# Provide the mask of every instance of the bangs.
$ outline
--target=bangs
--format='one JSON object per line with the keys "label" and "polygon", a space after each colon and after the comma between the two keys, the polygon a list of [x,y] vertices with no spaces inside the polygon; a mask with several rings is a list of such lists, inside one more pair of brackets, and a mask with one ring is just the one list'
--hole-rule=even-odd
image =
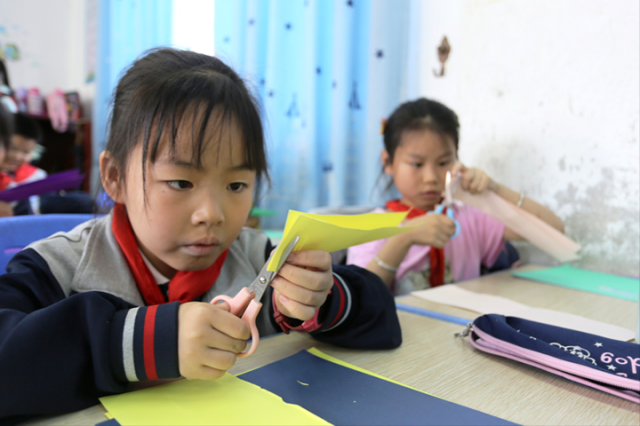
{"label": "bangs", "polygon": [[[234,125],[239,128],[242,140],[228,143],[242,143],[244,150],[244,164],[256,172],[256,178],[258,182],[266,175],[267,168],[265,159],[263,130],[261,121],[253,100],[247,91],[242,90],[226,76],[206,70],[191,70],[180,73],[176,73],[155,87],[151,86],[147,95],[136,112],[142,126],[138,133],[142,138],[142,153],[143,167],[147,159],[153,164],[156,160],[161,142],[167,140],[170,156],[175,157],[179,131],[190,136],[192,152],[191,163],[199,169],[202,165],[202,155],[205,149],[209,149],[213,140],[222,141],[222,132],[229,131]],[[221,149],[222,143],[217,143],[217,151]],[[214,129],[213,138],[210,130]]]}

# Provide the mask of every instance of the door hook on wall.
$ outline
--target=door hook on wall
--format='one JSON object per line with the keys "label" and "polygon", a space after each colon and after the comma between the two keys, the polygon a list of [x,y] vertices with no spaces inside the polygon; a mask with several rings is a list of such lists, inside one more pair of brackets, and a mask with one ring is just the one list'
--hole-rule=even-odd
{"label": "door hook on wall", "polygon": [[434,76],[439,77],[444,76],[445,72],[445,62],[447,61],[449,54],[451,50],[451,47],[446,36],[444,36],[440,45],[437,49],[438,58],[441,65],[441,68],[439,72],[435,69],[433,70]]}

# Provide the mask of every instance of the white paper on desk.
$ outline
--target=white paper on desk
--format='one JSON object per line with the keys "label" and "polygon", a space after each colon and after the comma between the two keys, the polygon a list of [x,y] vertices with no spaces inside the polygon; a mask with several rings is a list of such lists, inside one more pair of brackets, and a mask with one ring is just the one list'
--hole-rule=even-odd
{"label": "white paper on desk", "polygon": [[575,315],[542,308],[535,308],[498,296],[477,293],[466,290],[454,285],[445,285],[431,289],[413,292],[412,295],[434,302],[456,307],[484,314],[497,314],[522,318],[533,321],[570,329],[623,341],[628,341],[634,338],[636,332],[617,326],[604,323]]}
{"label": "white paper on desk", "polygon": [[485,191],[480,194],[472,194],[459,188],[453,196],[458,200],[482,211],[501,222],[507,227],[561,262],[566,262],[580,258],[577,253],[582,247],[534,215],[510,203],[491,191]]}

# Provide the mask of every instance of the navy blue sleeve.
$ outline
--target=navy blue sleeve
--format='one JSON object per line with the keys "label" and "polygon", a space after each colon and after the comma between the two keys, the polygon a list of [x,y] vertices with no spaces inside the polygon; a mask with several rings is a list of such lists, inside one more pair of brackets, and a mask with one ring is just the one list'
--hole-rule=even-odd
{"label": "navy blue sleeve", "polygon": [[[402,342],[402,336],[394,298],[392,293],[377,275],[365,269],[352,265],[332,265],[334,280],[334,285],[330,294],[320,310],[318,318],[322,325],[318,330],[310,333],[316,340],[344,347],[362,349],[390,349],[399,347]],[[264,250],[266,260],[274,247],[269,240]],[[275,328],[279,328],[273,317],[274,307],[270,306],[272,323]],[[299,326],[303,321],[289,319],[289,323],[293,326]],[[271,300],[272,287],[269,287],[268,300]]]}
{"label": "navy blue sleeve", "polygon": [[178,303],[147,307],[135,307],[114,295],[93,291],[66,296],[44,259],[32,249],[26,249],[15,256],[7,266],[7,273],[0,276],[0,384],[0,423],[17,423],[35,415],[64,413],[81,409],[97,404],[100,397],[125,391],[130,381],[179,376],[177,360],[177,317]]}
{"label": "navy blue sleeve", "polygon": [[376,274],[354,265],[333,265],[334,279],[334,285],[331,294],[321,309],[322,327],[310,334],[317,340],[339,346],[360,349],[389,349],[399,347],[402,342],[402,336],[393,295]]}
{"label": "navy blue sleeve", "polygon": [[14,216],[29,215],[33,215],[34,213],[31,207],[31,205],[29,199],[25,199],[25,200],[18,201],[13,207],[13,212]]}

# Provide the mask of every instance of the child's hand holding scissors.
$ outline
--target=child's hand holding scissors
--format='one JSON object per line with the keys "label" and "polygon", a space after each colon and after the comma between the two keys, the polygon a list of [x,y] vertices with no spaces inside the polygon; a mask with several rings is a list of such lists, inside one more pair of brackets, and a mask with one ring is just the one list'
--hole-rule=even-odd
{"label": "child's hand holding scissors", "polygon": [[456,232],[456,227],[454,221],[446,215],[438,214],[428,214],[404,221],[403,226],[419,226],[405,233],[410,240],[410,245],[417,245],[430,246],[438,248],[442,248],[452,237]]}
{"label": "child's hand holding scissors", "polygon": [[237,354],[243,351],[251,334],[249,324],[237,316],[230,313],[228,304],[222,303],[215,305],[198,302],[191,302],[180,305],[178,316],[178,353],[180,374],[187,379],[199,379],[210,380],[219,378],[230,368],[235,364]]}
{"label": "child's hand holding scissors", "polygon": [[495,192],[497,188],[496,182],[489,177],[484,171],[476,168],[468,168],[458,161],[453,167],[451,171],[453,177],[460,176],[460,185],[462,189],[474,194],[478,194],[483,192],[488,189]]}
{"label": "child's hand holding scissors", "polygon": [[324,303],[333,285],[331,258],[329,252],[308,250],[293,252],[288,256],[286,261],[271,284],[275,292],[275,300],[278,310],[287,317],[305,321],[314,317],[315,313]]}

